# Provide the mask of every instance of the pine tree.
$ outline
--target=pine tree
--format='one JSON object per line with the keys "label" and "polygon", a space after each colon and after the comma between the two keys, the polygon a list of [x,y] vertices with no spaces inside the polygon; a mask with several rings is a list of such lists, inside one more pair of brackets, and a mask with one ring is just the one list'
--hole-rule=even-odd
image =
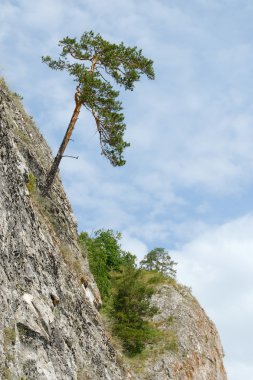
{"label": "pine tree", "polygon": [[170,277],[175,278],[176,274],[176,269],[175,271],[174,266],[178,264],[172,260],[168,252],[168,251],[163,248],[155,248],[148,253],[140,263],[140,267],[143,269],[150,271],[155,270],[159,272],[165,276],[169,276]]}
{"label": "pine tree", "polygon": [[70,139],[81,109],[83,105],[93,115],[99,136],[101,149],[102,154],[108,159],[113,166],[121,166],[125,164],[123,153],[124,149],[129,146],[129,143],[125,142],[123,138],[126,126],[124,122],[124,116],[122,112],[122,103],[118,100],[119,92],[112,87],[111,78],[118,86],[123,86],[125,90],[133,90],[135,84],[144,73],[150,79],[154,79],[153,61],[142,56],[142,50],[138,50],[137,47],[126,47],[123,43],[117,44],[111,43],[103,39],[100,34],[96,34],[92,31],[83,34],[78,42],[76,38],[71,38],[67,37],[60,41],[58,45],[62,47],[62,51],[58,60],[53,60],[49,55],[41,58],[51,68],[57,70],[66,70],[74,79],[77,83],[75,95],[75,107],[68,127],[62,142],[47,177],[43,192],[46,196],[50,190],[65,150]]}
{"label": "pine tree", "polygon": [[130,356],[134,356],[142,351],[148,342],[152,342],[156,335],[156,332],[148,320],[148,318],[156,314],[158,310],[150,304],[151,298],[154,292],[154,289],[143,282],[142,270],[131,267],[126,267],[123,271],[114,278],[114,290],[112,300],[111,316],[113,320],[113,333],[121,339],[125,353]]}
{"label": "pine tree", "polygon": [[79,242],[87,252],[87,255],[90,269],[94,277],[101,294],[104,305],[107,302],[111,287],[111,272],[121,272],[122,267],[129,268],[135,268],[136,257],[130,253],[123,250],[120,245],[121,233],[110,230],[101,229],[94,232],[93,236],[89,236],[88,232],[82,232],[79,236]]}

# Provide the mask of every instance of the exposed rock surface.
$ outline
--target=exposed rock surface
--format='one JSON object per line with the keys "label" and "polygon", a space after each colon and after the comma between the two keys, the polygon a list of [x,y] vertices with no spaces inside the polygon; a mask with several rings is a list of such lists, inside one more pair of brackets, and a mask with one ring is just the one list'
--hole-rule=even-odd
{"label": "exposed rock surface", "polygon": [[[34,190],[32,173],[38,179],[37,186],[39,188],[51,158],[49,148],[29,117],[21,109],[17,97],[9,92],[1,82],[0,93],[0,371],[2,379],[56,380],[69,379],[126,379],[127,375],[117,363],[117,356],[102,325],[98,312],[94,304],[100,304],[99,295],[78,246],[75,220],[59,179],[56,181],[51,198],[45,202]],[[30,183],[31,187],[29,194],[26,183]]]}
{"label": "exposed rock surface", "polygon": [[168,344],[160,344],[160,348],[136,368],[136,379],[144,380],[163,380],[167,379],[180,380],[227,380],[226,373],[223,364],[223,351],[216,327],[212,323],[191,293],[189,289],[172,281],[171,284],[163,284],[153,297],[153,304],[160,310],[153,319],[157,326],[168,335]]}
{"label": "exposed rock surface", "polygon": [[77,241],[76,222],[59,178],[55,182],[51,196],[45,200],[40,195],[40,190],[52,158],[49,148],[29,116],[25,114],[17,96],[9,91],[0,79],[0,379],[19,380],[92,380],[107,379],[113,380],[138,379],[161,380],[165,379],[182,380],[227,380],[222,362],[223,352],[216,329],[196,301],[186,289],[175,284],[165,284],[160,287],[152,302],[161,310],[153,319],[159,328],[167,331],[170,338],[167,345],[162,346],[144,360],[133,366],[133,375],[124,369],[107,335],[99,314],[100,296]]}

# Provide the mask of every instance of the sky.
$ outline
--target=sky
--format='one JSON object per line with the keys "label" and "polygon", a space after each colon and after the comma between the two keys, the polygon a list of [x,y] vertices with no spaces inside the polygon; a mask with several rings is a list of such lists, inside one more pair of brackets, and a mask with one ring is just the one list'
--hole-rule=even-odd
{"label": "sky", "polygon": [[100,228],[111,229],[123,232],[122,247],[134,253],[141,259],[150,250],[156,247],[163,247],[169,250],[173,259],[178,262],[178,281],[192,288],[194,294],[218,328],[225,353],[225,364],[229,380],[251,379],[253,371],[253,328],[253,288],[252,284],[253,262],[253,76],[253,2],[248,0],[110,0],[19,0],[0,0],[0,73],[14,91],[22,95],[25,108],[32,115],[55,155],[73,111],[75,85],[67,73],[53,71],[40,61],[43,54],[57,58],[60,51],[58,41],[64,37],[80,37],[84,31],[93,30],[112,42],[120,42],[143,49],[143,54],[154,61],[156,79],[151,81],[144,78],[136,84],[134,91],[121,93],[127,127],[125,137],[132,145],[125,152],[126,166],[113,168],[100,153],[99,144],[94,122],[86,110],[82,111],[66,154],[79,156],[78,160],[65,158],[61,165],[61,176],[78,220],[79,230],[91,233]]}

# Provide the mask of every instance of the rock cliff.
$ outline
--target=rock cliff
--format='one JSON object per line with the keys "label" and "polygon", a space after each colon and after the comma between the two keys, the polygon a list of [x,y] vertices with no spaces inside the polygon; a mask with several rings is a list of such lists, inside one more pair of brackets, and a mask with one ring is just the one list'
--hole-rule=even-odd
{"label": "rock cliff", "polygon": [[103,327],[97,308],[100,302],[99,295],[77,242],[76,223],[69,204],[59,179],[55,182],[51,198],[46,200],[39,196],[39,187],[52,158],[49,148],[29,117],[23,111],[17,96],[11,94],[1,81],[0,96],[0,370],[3,379],[32,379],[36,380],[73,379],[126,379],[127,375],[117,363],[117,356]]}
{"label": "rock cliff", "polygon": [[159,287],[152,300],[153,304],[159,309],[159,313],[152,318],[158,328],[165,332],[166,339],[158,344],[141,363],[134,363],[136,379],[141,380],[164,380],[168,379],[179,380],[227,380],[226,373],[223,364],[223,351],[216,327],[207,316],[188,288],[171,281],[171,283],[165,284]]}
{"label": "rock cliff", "polygon": [[138,362],[131,361],[132,368],[122,364],[122,357],[114,349],[99,314],[100,296],[92,276],[89,271],[87,262],[77,242],[77,232],[75,219],[59,178],[55,181],[50,198],[42,198],[39,192],[52,159],[50,150],[32,120],[24,111],[17,95],[9,91],[3,80],[0,80],[0,378],[12,380],[84,380],[109,379],[113,380],[128,379],[225,380],[226,376],[222,362],[223,352],[216,329],[188,290],[177,284],[162,284],[151,301],[161,310],[153,319],[159,328],[167,331],[171,339]]}

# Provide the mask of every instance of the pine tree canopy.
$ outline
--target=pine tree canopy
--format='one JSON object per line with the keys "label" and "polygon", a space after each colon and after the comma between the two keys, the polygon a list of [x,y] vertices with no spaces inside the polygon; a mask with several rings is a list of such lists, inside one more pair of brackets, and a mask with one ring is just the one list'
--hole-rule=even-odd
{"label": "pine tree canopy", "polygon": [[87,108],[93,115],[99,135],[102,154],[107,157],[113,166],[121,166],[125,164],[123,153],[124,149],[130,145],[123,139],[126,126],[124,122],[124,116],[122,112],[122,104],[118,99],[119,91],[115,90],[110,80],[127,90],[133,90],[135,84],[144,73],[150,79],[154,79],[153,61],[142,56],[142,50],[138,50],[137,47],[126,47],[123,43],[117,44],[111,43],[103,39],[100,35],[90,31],[84,33],[78,42],[76,38],[71,38],[67,37],[60,41],[58,45],[62,47],[62,51],[58,60],[54,60],[48,56],[43,57],[43,62],[47,63],[52,69],[59,70],[67,70],[77,83],[77,89],[75,97],[76,103],[81,104]]}
{"label": "pine tree canopy", "polygon": [[170,277],[175,278],[176,274],[176,270],[173,268],[178,264],[172,260],[167,250],[163,248],[155,248],[148,253],[140,263],[140,267],[143,269],[150,271],[154,270],[158,272],[159,272],[165,276],[169,276]]}

